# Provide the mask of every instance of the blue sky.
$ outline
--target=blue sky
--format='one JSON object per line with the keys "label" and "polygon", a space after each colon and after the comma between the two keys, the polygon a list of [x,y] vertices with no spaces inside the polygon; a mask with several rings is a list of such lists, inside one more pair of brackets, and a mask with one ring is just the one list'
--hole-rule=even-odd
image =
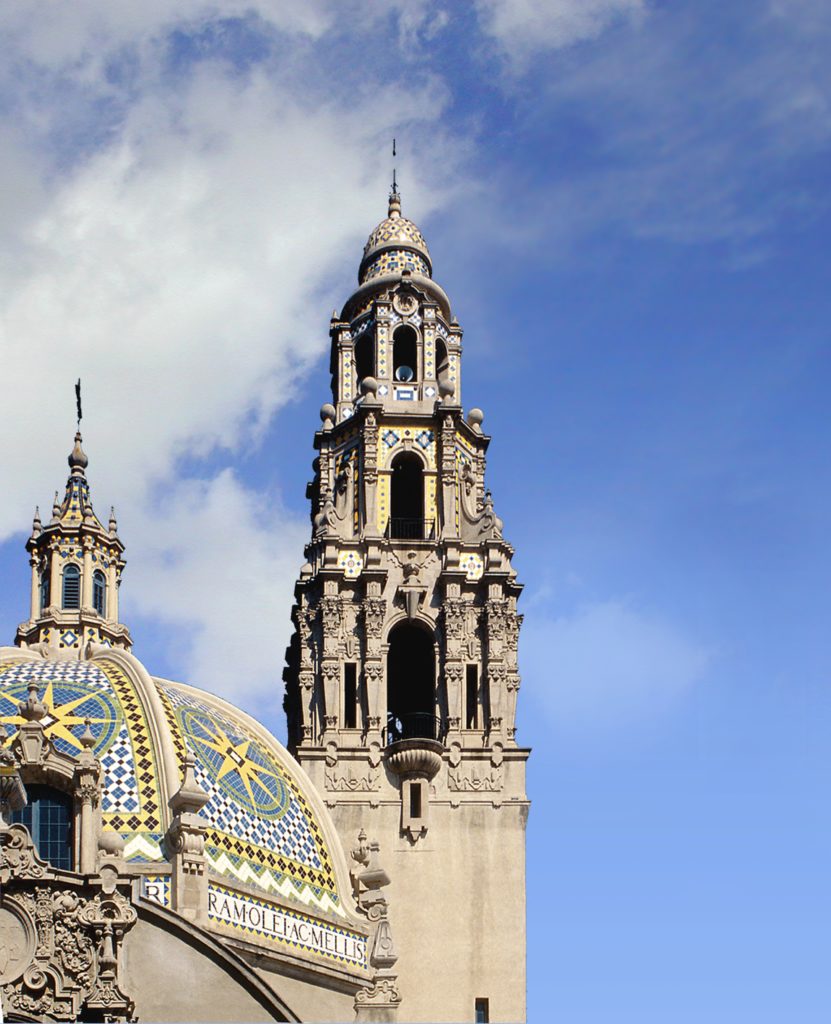
{"label": "blue sky", "polygon": [[404,211],[420,224],[465,333],[464,406],[481,405],[492,437],[488,478],[525,584],[520,739],[535,748],[529,774],[529,1016],[537,1022],[825,1021],[831,1002],[825,953],[831,940],[828,599],[831,486],[827,433],[831,107],[831,12],[813,0],[659,2],[655,0],[481,0],[477,4],[205,2],[55,5],[33,2],[3,4],[0,73],[0,338],[4,359],[4,500],[0,509],[0,614],[7,643],[27,609],[28,567],[22,547],[36,502],[44,509],[63,482],[73,427],[73,381],[83,377],[89,475],[100,512],[115,502],[129,561],[122,592],[124,615],[149,670],[223,692],[280,730],[280,675],[292,588],[308,529],[304,496],[319,405],[328,398],[327,317],[352,289],[365,236],[383,215],[390,174],[389,139],[397,135]]}

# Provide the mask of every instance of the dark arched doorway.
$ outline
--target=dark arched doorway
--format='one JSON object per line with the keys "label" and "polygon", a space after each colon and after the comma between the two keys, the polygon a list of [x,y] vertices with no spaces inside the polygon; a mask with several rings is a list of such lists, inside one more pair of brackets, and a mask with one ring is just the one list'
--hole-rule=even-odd
{"label": "dark arched doorway", "polygon": [[410,452],[402,452],[393,459],[391,478],[390,525],[389,536],[395,539],[423,539],[425,535],[424,528],[424,492],[423,465],[418,456]]}
{"label": "dark arched doorway", "polygon": [[393,628],[389,635],[387,667],[388,741],[393,742],[399,739],[418,737],[437,738],[437,720],[435,714],[435,655],[432,635],[425,629],[409,622],[403,622]]}

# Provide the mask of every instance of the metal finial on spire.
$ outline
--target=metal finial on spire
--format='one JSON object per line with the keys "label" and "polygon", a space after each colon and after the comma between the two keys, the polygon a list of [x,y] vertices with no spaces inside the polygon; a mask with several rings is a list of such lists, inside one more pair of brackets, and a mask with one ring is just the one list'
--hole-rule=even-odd
{"label": "metal finial on spire", "polygon": [[82,417],[81,387],[81,379],[79,378],[75,385],[76,400],[77,420],[77,429],[79,430]]}
{"label": "metal finial on spire", "polygon": [[[392,185],[389,200],[388,217],[395,218],[400,217],[400,211],[401,205],[397,182],[396,171],[395,165],[393,167],[393,174]],[[396,154],[396,140],[393,138],[393,158]]]}

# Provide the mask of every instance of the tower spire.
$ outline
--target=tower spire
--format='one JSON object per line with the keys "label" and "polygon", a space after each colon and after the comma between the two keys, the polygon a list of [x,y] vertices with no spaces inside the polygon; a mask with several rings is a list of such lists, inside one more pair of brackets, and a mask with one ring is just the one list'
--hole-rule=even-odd
{"label": "tower spire", "polygon": [[392,184],[389,198],[388,217],[395,219],[400,218],[401,203],[398,189],[396,168],[395,164],[396,150],[396,139],[393,138],[392,152],[393,160]]}
{"label": "tower spire", "polygon": [[106,528],[94,513],[86,471],[89,460],[82,447],[80,424],[82,415],[80,378],[75,385],[77,418],[74,445],[68,457],[70,472],[62,502],[56,492],[50,522],[44,527],[37,511],[27,545],[32,573],[30,618],[18,627],[16,642],[20,647],[38,649],[57,658],[79,658],[90,643],[129,649],[131,642],[129,631],[118,620],[118,588],[125,561],[123,557],[124,547],[116,532],[113,514]]}

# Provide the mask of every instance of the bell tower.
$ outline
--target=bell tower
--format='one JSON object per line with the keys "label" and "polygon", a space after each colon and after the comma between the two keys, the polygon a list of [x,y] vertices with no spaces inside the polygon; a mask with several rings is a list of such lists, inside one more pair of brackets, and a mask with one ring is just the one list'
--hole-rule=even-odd
{"label": "bell tower", "polygon": [[[481,409],[462,410],[462,333],[445,292],[433,279],[431,256],[418,226],[402,216],[400,196],[393,190],[387,216],[369,236],[360,265],[358,288],[330,323],[332,402],[322,405],[309,496],[313,533],[295,590],[294,626],[284,674],[289,747],[321,791],[348,850],[362,828],[379,842],[390,880],[390,919],[397,948],[402,1020],[521,1020],[525,1018],[525,765],[530,751],[517,745],[515,715],[520,680],[517,665],[519,584],[485,478],[487,444]],[[436,1018],[437,1000],[447,1014]]]}

